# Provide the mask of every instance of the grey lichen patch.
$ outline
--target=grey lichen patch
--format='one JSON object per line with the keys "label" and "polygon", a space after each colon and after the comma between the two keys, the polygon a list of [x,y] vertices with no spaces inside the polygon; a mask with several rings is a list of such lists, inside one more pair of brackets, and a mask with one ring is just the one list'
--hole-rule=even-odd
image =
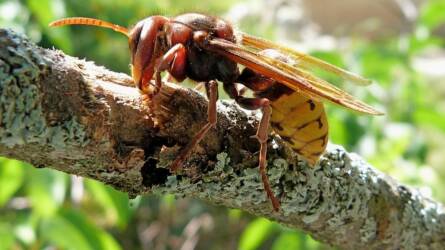
{"label": "grey lichen patch", "polygon": [[71,145],[75,145],[84,146],[89,143],[89,138],[87,135],[84,125],[78,123],[76,117],[72,117],[70,120],[62,122],[59,126],[46,127],[46,134],[44,137],[49,144],[55,147],[61,147]]}
{"label": "grey lichen patch", "polygon": [[42,107],[42,94],[40,91],[40,86],[41,82],[49,72],[50,68],[45,60],[37,52],[39,49],[34,46],[25,38],[9,30],[0,29],[0,143],[10,147],[27,143],[35,143],[48,144],[54,147],[64,146],[68,144],[79,145],[85,145],[88,141],[85,129],[74,117],[65,121],[61,121],[57,124],[49,125],[45,119]]}
{"label": "grey lichen patch", "polygon": [[[170,176],[165,184],[157,189],[158,192],[165,193],[180,193],[187,196],[194,196],[206,200],[210,200],[214,203],[219,204],[219,203],[234,207],[257,205],[268,201],[263,187],[258,168],[247,168],[236,171],[240,168],[231,164],[231,160],[225,151],[217,155],[217,161],[213,170],[206,173],[196,182],[186,177],[177,178],[177,176]],[[268,172],[271,183],[276,183],[281,175],[277,174],[277,168],[269,168]],[[287,166],[281,162],[277,164],[281,166]]]}
{"label": "grey lichen patch", "polygon": [[302,168],[296,171],[290,171],[285,174],[283,182],[285,197],[282,201],[282,205],[285,215],[298,214],[302,217],[303,222],[310,225],[323,217],[329,216],[326,222],[326,226],[333,229],[353,221],[366,218],[368,215],[367,205],[372,195],[373,189],[369,189],[370,185],[375,185],[374,180],[366,167],[361,167],[361,162],[344,153],[343,149],[339,148],[329,150],[315,167],[310,167]]}
{"label": "grey lichen patch", "polygon": [[[445,221],[445,217],[443,207],[424,198],[415,190],[408,190],[405,188],[400,188],[399,190],[405,202],[403,208],[401,221],[404,226],[401,230],[401,245],[406,249],[414,249],[419,247],[419,242],[423,242],[425,243],[438,241],[437,236],[444,231],[444,223],[439,223]],[[439,249],[444,246],[434,246],[430,245],[427,249]],[[444,240],[445,236],[442,236],[442,240]]]}
{"label": "grey lichen patch", "polygon": [[[215,168],[206,174],[205,182],[203,182],[201,186],[205,195],[200,198],[216,200],[222,202],[226,200],[231,200],[232,204],[228,206],[243,207],[257,205],[268,202],[258,168],[243,168],[237,172],[236,169],[240,169],[239,166],[232,165],[227,153],[220,153],[217,157],[218,161]],[[282,174],[280,172],[282,168],[286,168],[288,165],[277,159],[276,158],[275,162],[269,161],[267,171],[272,187],[276,187]],[[277,193],[278,189],[272,190]]]}
{"label": "grey lichen patch", "polygon": [[377,223],[372,217],[366,219],[365,222],[360,229],[360,239],[361,241],[366,243],[371,241],[375,239],[377,231]]}
{"label": "grey lichen patch", "polygon": [[[314,223],[322,217],[330,216],[325,225],[333,229],[358,219],[365,219],[368,215],[367,203],[373,194],[368,185],[374,185],[375,180],[365,167],[360,167],[361,162],[346,155],[341,148],[330,150],[316,167],[309,167],[302,162],[291,168],[286,160],[278,157],[270,158],[267,171],[272,189],[276,196],[280,197],[283,216],[299,216],[307,224]],[[269,202],[265,193],[258,168],[241,168],[231,163],[228,153],[223,152],[217,155],[217,161],[213,170],[203,174],[199,181],[194,182],[187,178],[170,177],[165,185],[159,188],[166,193],[183,193],[188,196],[194,196],[217,203],[223,203],[230,206],[239,207],[253,206]],[[364,235],[371,235],[372,232],[365,231]]]}

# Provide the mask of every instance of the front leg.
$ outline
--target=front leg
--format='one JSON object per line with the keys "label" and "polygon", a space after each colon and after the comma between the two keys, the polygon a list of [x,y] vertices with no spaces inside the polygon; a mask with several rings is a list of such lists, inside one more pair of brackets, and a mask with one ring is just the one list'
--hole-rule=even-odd
{"label": "front leg", "polygon": [[183,44],[177,44],[171,48],[156,62],[155,67],[155,89],[152,93],[152,95],[156,95],[160,90],[162,86],[162,80],[161,73],[166,70],[173,76],[176,80],[181,81],[185,79],[186,53],[186,49]]}

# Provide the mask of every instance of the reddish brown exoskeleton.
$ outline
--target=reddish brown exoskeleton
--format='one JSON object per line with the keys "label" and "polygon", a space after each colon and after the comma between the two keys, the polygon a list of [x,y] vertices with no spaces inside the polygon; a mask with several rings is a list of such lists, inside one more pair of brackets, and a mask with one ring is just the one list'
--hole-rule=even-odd
{"label": "reddish brown exoskeleton", "polygon": [[[266,173],[266,155],[269,124],[299,154],[314,165],[326,147],[328,128],[322,100],[329,101],[362,113],[377,115],[381,113],[343,91],[307,71],[314,67],[327,71],[347,80],[361,84],[368,84],[370,81],[315,58],[280,45],[233,30],[232,25],[222,19],[201,14],[189,13],[170,18],[162,16],[151,16],[137,23],[130,31],[120,26],[96,19],[86,18],[68,18],[53,22],[49,26],[58,26],[76,24],[91,25],[111,28],[128,36],[131,55],[132,76],[136,85],[143,93],[154,95],[162,88],[161,72],[166,71],[179,82],[187,78],[204,83],[209,101],[207,123],[181,152],[171,166],[171,171],[176,172],[193,149],[216,123],[217,80],[222,82],[225,90],[241,107],[248,109],[261,109],[263,113],[256,136],[260,143],[259,168],[265,190],[275,210],[279,210],[280,203],[271,190]],[[242,84],[254,92],[254,98],[244,97],[236,84]],[[239,72],[238,63],[246,67],[243,72]],[[154,77],[154,87],[151,81]]]}

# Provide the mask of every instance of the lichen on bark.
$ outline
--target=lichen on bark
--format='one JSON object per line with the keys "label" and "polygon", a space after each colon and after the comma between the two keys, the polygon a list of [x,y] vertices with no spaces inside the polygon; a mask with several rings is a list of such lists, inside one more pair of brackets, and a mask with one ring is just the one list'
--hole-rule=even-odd
{"label": "lichen on bark", "polygon": [[[6,146],[11,147],[28,143],[37,143],[44,144],[48,146],[59,147],[65,146],[66,143],[74,143],[82,146],[87,140],[83,126],[77,122],[75,117],[71,117],[58,126],[52,126],[47,123],[42,110],[42,101],[45,97],[41,89],[40,83],[49,73],[50,68],[44,58],[37,52],[29,48],[29,42],[18,37],[8,40],[6,36],[1,36],[0,44],[7,47],[0,51],[0,83],[0,125],[0,142]],[[26,41],[20,44],[19,41]]]}

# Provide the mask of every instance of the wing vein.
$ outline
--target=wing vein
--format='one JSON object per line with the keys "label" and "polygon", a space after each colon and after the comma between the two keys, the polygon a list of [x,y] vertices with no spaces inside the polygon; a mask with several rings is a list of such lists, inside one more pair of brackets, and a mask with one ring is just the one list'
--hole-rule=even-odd
{"label": "wing vein", "polygon": [[264,56],[241,45],[222,39],[217,38],[213,38],[208,41],[207,48],[223,55],[267,77],[274,79],[278,82],[310,98],[317,100],[327,100],[331,102],[365,114],[378,115],[383,114],[372,107],[356,99],[351,95],[320,78],[294,66],[272,58]]}

